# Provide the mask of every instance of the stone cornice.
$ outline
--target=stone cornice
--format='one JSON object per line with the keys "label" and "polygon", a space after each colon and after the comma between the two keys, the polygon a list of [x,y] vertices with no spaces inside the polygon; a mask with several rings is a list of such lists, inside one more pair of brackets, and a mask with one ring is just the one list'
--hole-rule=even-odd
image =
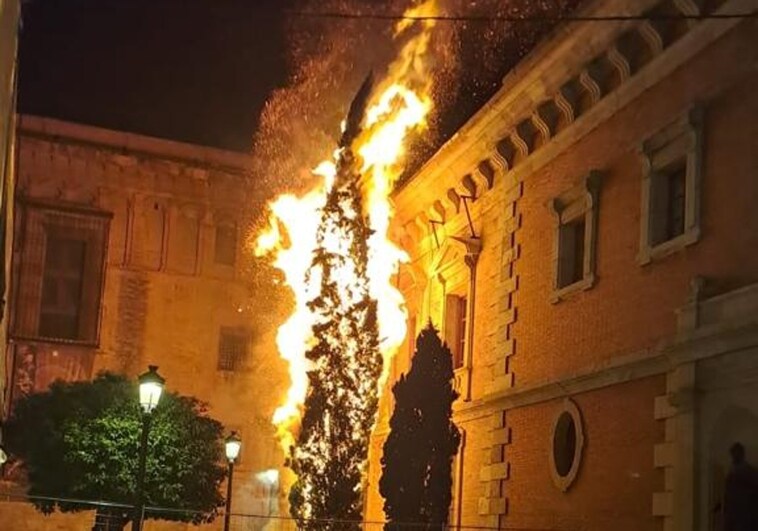
{"label": "stone cornice", "polygon": [[[551,159],[599,125],[609,114],[599,109],[615,102],[616,108],[631,101],[646,88],[653,85],[716,38],[739,23],[739,19],[706,19],[689,24],[685,33],[667,42],[652,23],[635,21],[608,22],[603,24],[579,23],[559,28],[552,37],[539,46],[505,78],[503,86],[494,97],[477,112],[394,196],[400,238],[409,237],[414,241],[425,224],[417,216],[431,206],[419,203],[419,198],[429,198],[438,210],[450,217],[459,211],[459,190],[469,190],[475,184],[472,196],[480,197],[494,186],[495,180],[509,174],[511,180],[517,181],[524,178],[535,169],[534,157]],[[660,2],[656,0],[629,2],[609,0],[592,2],[583,13],[597,15],[610,13],[638,14],[648,11]],[[756,8],[758,0],[728,0],[718,11],[723,13],[746,12]],[[542,147],[535,148],[531,134],[543,135]],[[679,6],[690,14],[692,3],[682,2]],[[433,198],[424,192],[431,189],[439,191]],[[562,127],[556,128],[560,116]]]}
{"label": "stone cornice", "polygon": [[198,166],[215,166],[237,173],[244,171],[251,167],[252,157],[246,154],[136,134],[30,115],[20,115],[17,124],[19,136],[43,138],[56,142],[89,145],[125,153],[130,153],[179,161]]}
{"label": "stone cornice", "polygon": [[[528,386],[517,387],[501,392],[489,394],[470,402],[455,402],[454,407],[455,422],[467,422],[487,415],[495,410],[505,410],[527,406],[551,400],[564,398],[606,387],[665,373],[680,365],[716,356],[758,347],[758,319],[754,318],[740,324],[733,323],[710,326],[693,333],[686,339],[670,339],[656,347],[639,351],[630,355],[614,358],[605,363],[582,368],[570,375]],[[377,426],[374,436],[382,436],[388,432],[388,425]]]}
{"label": "stone cornice", "polygon": [[746,349],[758,347],[758,321],[754,320],[741,326],[727,325],[714,326],[699,331],[685,340],[671,340],[655,348],[644,350],[624,357],[614,358],[604,364],[585,368],[565,377],[536,384],[531,386],[517,387],[506,391],[485,396],[475,401],[461,404],[455,410],[456,420],[465,421],[472,417],[478,417],[484,410],[518,408],[554,399],[567,397],[605,387],[668,372],[678,365]]}

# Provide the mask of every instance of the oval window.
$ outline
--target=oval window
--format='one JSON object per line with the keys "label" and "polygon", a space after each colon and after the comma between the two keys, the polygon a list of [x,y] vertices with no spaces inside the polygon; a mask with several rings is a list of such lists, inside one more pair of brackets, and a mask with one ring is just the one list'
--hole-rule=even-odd
{"label": "oval window", "polygon": [[559,489],[566,491],[574,480],[578,472],[584,441],[581,415],[575,403],[570,400],[566,400],[557,416],[553,427],[550,456],[551,464],[551,474],[554,482]]}
{"label": "oval window", "polygon": [[572,417],[569,412],[564,412],[559,416],[554,433],[553,442],[553,452],[556,471],[560,477],[566,477],[570,473],[573,462],[575,458],[576,442],[576,426]]}

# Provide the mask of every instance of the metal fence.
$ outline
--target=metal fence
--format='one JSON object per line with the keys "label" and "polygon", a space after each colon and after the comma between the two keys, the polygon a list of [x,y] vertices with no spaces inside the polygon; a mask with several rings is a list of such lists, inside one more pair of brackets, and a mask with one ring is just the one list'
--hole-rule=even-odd
{"label": "metal fence", "polygon": [[[132,506],[107,502],[26,496],[0,492],[0,529],[11,531],[115,531],[130,530],[131,523],[128,519],[134,510]],[[200,516],[197,512],[169,508],[145,507],[142,531],[220,531],[224,529],[225,514],[221,510],[211,523],[194,524],[190,521]],[[232,511],[229,516],[229,531],[296,531],[299,527],[294,519],[286,515],[236,513]],[[308,529],[330,531],[383,531],[387,523],[380,521],[319,520],[309,522]],[[411,523],[399,523],[386,527],[395,531],[490,531],[498,528],[480,526],[455,526],[433,527]],[[85,509],[75,512],[55,512],[45,516],[32,505],[32,497],[35,501],[56,503],[65,506],[76,505]],[[503,531],[550,531],[545,529],[510,527],[499,527]]]}

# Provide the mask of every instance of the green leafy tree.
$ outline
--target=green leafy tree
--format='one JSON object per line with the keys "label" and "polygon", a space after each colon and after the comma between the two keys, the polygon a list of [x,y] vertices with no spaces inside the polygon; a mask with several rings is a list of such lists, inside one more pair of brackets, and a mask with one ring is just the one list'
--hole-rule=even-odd
{"label": "green leafy tree", "polygon": [[291,511],[301,529],[358,529],[362,518],[362,480],[371,430],[375,421],[378,403],[378,384],[383,362],[379,347],[375,300],[370,297],[367,271],[369,227],[363,212],[358,173],[350,145],[360,130],[360,123],[371,86],[369,78],[359,92],[351,108],[341,143],[335,182],[327,197],[317,235],[318,245],[309,274],[320,280],[320,293],[309,305],[319,319],[313,331],[317,343],[305,354],[312,364],[300,431],[288,463],[298,478],[289,493]]}
{"label": "green leafy tree", "polygon": [[384,508],[390,530],[399,524],[414,524],[441,528],[447,523],[452,494],[452,464],[460,443],[460,434],[452,419],[452,404],[458,396],[452,385],[453,379],[452,355],[448,347],[441,340],[436,330],[430,322],[417,338],[416,349],[409,372],[394,385],[395,406],[390,421],[390,433],[383,447],[382,474],[379,485],[380,493],[385,498]]}
{"label": "green leafy tree", "polygon": [[[19,400],[5,429],[7,446],[12,455],[21,460],[28,477],[30,499],[37,509],[46,514],[59,510],[65,512],[92,510],[92,505],[50,499],[87,500],[102,500],[119,505],[97,508],[94,530],[121,529],[131,520],[135,493],[141,427],[137,383],[117,375],[102,373],[90,382],[55,382],[48,391],[29,395]],[[206,415],[206,405],[193,398],[165,392],[153,414],[149,440],[145,484],[146,506],[168,508],[172,511],[147,511],[146,518],[186,521],[197,524],[212,521],[223,501],[218,488],[225,477],[222,442],[223,425]]]}

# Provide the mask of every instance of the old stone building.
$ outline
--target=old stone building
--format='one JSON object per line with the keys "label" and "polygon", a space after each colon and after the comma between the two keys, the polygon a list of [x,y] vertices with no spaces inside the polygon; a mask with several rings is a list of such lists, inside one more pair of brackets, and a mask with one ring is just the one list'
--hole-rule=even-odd
{"label": "old stone building", "polygon": [[[262,472],[282,465],[270,420],[278,398],[277,385],[286,385],[285,365],[274,355],[272,313],[262,287],[256,290],[257,299],[251,298],[254,276],[250,271],[246,243],[250,219],[263,199],[254,196],[248,173],[250,158],[246,155],[24,115],[18,125],[18,176],[9,351],[5,365],[10,367],[8,403],[25,393],[44,389],[56,379],[82,380],[105,370],[136,376],[150,364],[158,365],[168,389],[209,402],[209,413],[243,438],[241,459],[235,473],[234,511],[267,516],[275,508],[278,488]],[[43,516],[33,517],[32,506],[24,505],[27,518],[0,502],[0,521],[13,521],[15,529],[47,529]],[[243,529],[258,529],[266,521],[256,521]],[[185,529],[186,523],[169,528]]]}
{"label": "old stone building", "polygon": [[[396,237],[411,254],[411,263],[402,267],[399,283],[408,302],[411,330],[419,330],[429,319],[441,329],[455,355],[458,398],[453,416],[465,436],[454,466],[453,525],[556,530],[722,530],[722,496],[731,443],[740,441],[747,449],[748,462],[758,463],[758,194],[758,55],[756,18],[693,18],[700,14],[754,13],[755,0],[694,1],[690,0],[590,1],[581,10],[588,18],[626,14],[629,20],[572,22],[561,26],[506,76],[498,93],[396,193]],[[367,519],[383,519],[377,485],[391,399],[386,392],[381,420],[373,439]],[[410,348],[395,358],[395,376],[408,369]]]}
{"label": "old stone building", "polygon": [[[14,185],[13,154],[14,147],[17,65],[17,40],[20,15],[20,0],[0,0],[0,269],[0,354],[4,358],[7,324],[7,313],[5,309],[9,285],[7,281],[10,271],[10,249],[13,223],[12,218],[13,209],[9,206],[12,201]],[[5,384],[5,365],[0,363],[0,411],[4,410]],[[0,464],[5,459],[0,447]],[[3,440],[1,427],[0,429],[0,446]]]}

